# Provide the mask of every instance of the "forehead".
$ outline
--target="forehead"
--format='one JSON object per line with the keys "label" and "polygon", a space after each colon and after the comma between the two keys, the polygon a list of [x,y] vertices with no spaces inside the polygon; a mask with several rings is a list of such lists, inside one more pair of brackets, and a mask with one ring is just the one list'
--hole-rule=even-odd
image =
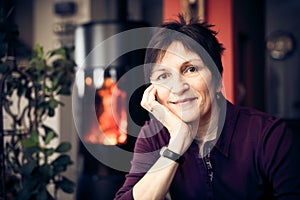
{"label": "forehead", "polygon": [[190,50],[181,43],[177,41],[170,44],[164,52],[163,50],[163,55],[161,55],[160,59],[157,60],[156,64],[153,69],[157,68],[158,67],[160,68],[164,66],[173,67],[179,67],[184,63],[194,60],[198,60],[198,62],[200,61],[203,65],[203,62],[199,55],[196,53]]}

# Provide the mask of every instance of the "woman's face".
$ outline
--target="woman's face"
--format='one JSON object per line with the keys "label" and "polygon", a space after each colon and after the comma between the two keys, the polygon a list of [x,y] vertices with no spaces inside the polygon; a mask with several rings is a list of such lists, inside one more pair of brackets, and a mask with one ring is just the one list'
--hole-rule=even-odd
{"label": "woman's face", "polygon": [[216,90],[212,79],[212,75],[209,69],[204,64],[201,58],[195,53],[188,50],[179,42],[174,42],[168,47],[164,56],[154,67],[150,78],[151,82],[157,91],[156,96],[157,100],[185,122],[189,123],[206,117],[210,114],[212,101],[211,94],[214,99]]}

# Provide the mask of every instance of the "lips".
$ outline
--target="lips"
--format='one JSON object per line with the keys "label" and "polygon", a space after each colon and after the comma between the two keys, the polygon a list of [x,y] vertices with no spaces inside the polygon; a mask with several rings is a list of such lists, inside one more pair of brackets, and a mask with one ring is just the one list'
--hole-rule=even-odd
{"label": "lips", "polygon": [[174,101],[170,101],[167,103],[175,104],[179,104],[188,103],[193,101],[199,98],[195,97],[192,97],[194,98],[186,98]]}

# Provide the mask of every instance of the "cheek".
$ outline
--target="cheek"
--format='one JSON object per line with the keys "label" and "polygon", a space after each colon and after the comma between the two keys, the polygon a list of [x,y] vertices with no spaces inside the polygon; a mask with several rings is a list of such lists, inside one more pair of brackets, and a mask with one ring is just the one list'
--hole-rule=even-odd
{"label": "cheek", "polygon": [[201,78],[199,79],[188,81],[189,84],[191,89],[195,92],[198,93],[202,93],[208,90],[208,86],[204,80],[202,79],[204,78]]}
{"label": "cheek", "polygon": [[198,76],[198,79],[191,80],[189,83],[191,87],[195,92],[202,93],[214,93],[215,89],[215,85],[212,80],[211,78],[212,77],[208,75],[204,76],[204,75],[199,78]]}
{"label": "cheek", "polygon": [[200,105],[203,105],[205,103],[209,103],[211,100],[210,93],[213,93],[214,89],[212,86],[208,86],[205,82],[201,82],[199,83],[198,81],[198,84],[195,84],[191,85],[191,87],[194,93],[194,95],[198,96]]}

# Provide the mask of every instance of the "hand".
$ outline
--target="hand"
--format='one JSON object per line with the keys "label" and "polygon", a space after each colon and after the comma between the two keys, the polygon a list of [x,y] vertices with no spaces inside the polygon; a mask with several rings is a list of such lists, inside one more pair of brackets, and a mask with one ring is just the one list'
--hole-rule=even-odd
{"label": "hand", "polygon": [[144,92],[141,103],[141,106],[149,112],[168,129],[171,138],[168,147],[176,153],[183,154],[190,145],[195,137],[195,133],[189,125],[184,122],[167,108],[156,100],[155,96],[157,92],[156,88],[151,84]]}

